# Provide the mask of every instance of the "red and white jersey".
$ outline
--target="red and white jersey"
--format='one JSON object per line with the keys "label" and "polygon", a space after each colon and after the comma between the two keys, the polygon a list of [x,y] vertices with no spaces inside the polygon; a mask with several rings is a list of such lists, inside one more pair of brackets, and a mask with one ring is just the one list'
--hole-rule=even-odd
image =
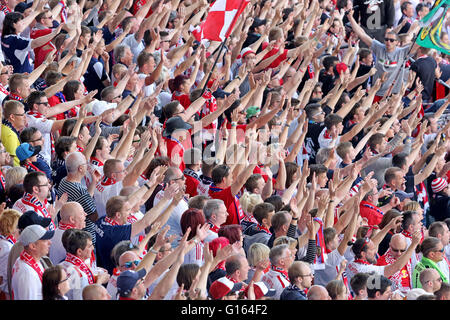
{"label": "red and white jersey", "polygon": [[[33,261],[31,265],[24,260],[20,256],[16,261],[13,266],[11,283],[12,295],[11,300],[42,300],[42,282],[41,277],[44,271],[43,265],[38,260],[37,262]],[[33,265],[34,267],[30,266]]]}
{"label": "red and white jersey", "polygon": [[29,193],[25,193],[22,198],[21,198],[15,202],[12,209],[16,210],[22,213],[22,214],[30,210],[34,211],[40,216],[44,218],[51,218],[52,220],[51,224],[46,228],[50,231],[57,229],[49,212],[49,208],[51,205],[45,200],[44,204],[35,197]]}
{"label": "red and white jersey", "polygon": [[104,176],[102,180],[98,183],[94,191],[94,198],[96,205],[98,216],[100,219],[106,215],[106,204],[109,199],[114,196],[118,196],[123,187],[122,181],[117,181],[113,179]]}
{"label": "red and white jersey", "polygon": [[274,296],[274,299],[279,299],[281,294],[286,287],[290,285],[290,283],[286,276],[282,273],[273,269],[271,269],[266,273],[265,273],[261,279],[269,289],[274,289],[276,292]]}
{"label": "red and white jersey", "polygon": [[351,279],[355,274],[360,273],[369,273],[374,272],[380,275],[384,275],[385,266],[379,266],[367,263],[363,263],[357,260],[356,260],[349,263],[346,269],[348,278]]}

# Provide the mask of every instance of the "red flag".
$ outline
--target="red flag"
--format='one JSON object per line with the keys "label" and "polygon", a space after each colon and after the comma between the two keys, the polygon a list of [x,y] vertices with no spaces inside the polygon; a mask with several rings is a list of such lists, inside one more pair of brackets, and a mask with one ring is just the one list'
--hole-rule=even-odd
{"label": "red flag", "polygon": [[247,0],[216,0],[211,6],[210,10],[206,19],[200,28],[202,34],[201,39],[208,39],[214,41],[218,41],[222,42],[231,32],[240,14],[242,13],[246,6],[251,1]]}

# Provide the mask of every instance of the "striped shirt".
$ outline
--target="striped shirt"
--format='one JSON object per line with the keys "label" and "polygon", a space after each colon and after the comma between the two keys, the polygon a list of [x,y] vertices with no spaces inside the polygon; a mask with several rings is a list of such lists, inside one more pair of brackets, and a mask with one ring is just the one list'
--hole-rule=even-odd
{"label": "striped shirt", "polygon": [[96,242],[95,224],[88,217],[88,216],[97,212],[95,202],[92,196],[88,192],[87,188],[80,183],[76,182],[71,182],[67,181],[65,176],[61,181],[58,188],[58,194],[59,198],[63,193],[68,193],[68,201],[74,201],[80,203],[83,209],[86,214],[86,226],[83,230],[89,232],[92,236],[92,241],[94,245]]}

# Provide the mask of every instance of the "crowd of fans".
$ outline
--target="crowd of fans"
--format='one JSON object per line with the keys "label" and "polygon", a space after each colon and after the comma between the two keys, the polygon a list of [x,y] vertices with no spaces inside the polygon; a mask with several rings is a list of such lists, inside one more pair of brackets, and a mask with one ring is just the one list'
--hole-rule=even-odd
{"label": "crowd of fans", "polygon": [[[448,108],[449,55],[415,44],[421,20],[433,5],[428,1],[406,0],[250,0],[223,44],[201,37],[211,0],[43,0],[25,1],[1,0],[0,17],[1,39],[0,64],[1,133],[0,162],[0,300],[241,300],[449,300],[450,157]],[[450,18],[446,18],[440,33],[441,41],[449,45]]]}

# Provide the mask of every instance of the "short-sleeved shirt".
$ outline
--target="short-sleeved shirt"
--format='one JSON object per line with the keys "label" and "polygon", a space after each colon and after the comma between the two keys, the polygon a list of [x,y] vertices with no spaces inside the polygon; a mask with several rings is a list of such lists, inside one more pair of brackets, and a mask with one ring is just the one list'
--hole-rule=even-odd
{"label": "short-sleeved shirt", "polygon": [[355,274],[360,273],[369,273],[374,272],[380,275],[384,275],[385,266],[378,266],[370,264],[366,264],[358,263],[354,261],[353,261],[348,264],[346,271],[347,269],[347,274],[349,279],[351,279]]}
{"label": "short-sleeved shirt", "polygon": [[14,70],[14,73],[32,73],[33,69],[30,62],[31,39],[22,37],[17,35],[8,35],[2,38],[1,45],[5,60],[6,63],[13,66]]}
{"label": "short-sleeved shirt", "polygon": [[[402,79],[404,79],[404,74],[405,68],[402,68],[405,57],[409,50],[409,46],[396,48],[393,52],[386,52],[386,46],[377,40],[373,39],[371,49],[376,58],[375,65],[377,71],[373,78],[373,83],[382,76],[384,72],[388,72],[388,79],[382,85],[380,89],[376,94],[378,96],[383,96],[395,79],[398,74],[398,80],[395,84],[392,93],[398,93],[400,90],[402,82]],[[399,72],[399,68],[402,70]]]}
{"label": "short-sleeved shirt", "polygon": [[98,217],[101,218],[106,215],[106,204],[109,199],[114,196],[118,196],[123,188],[123,184],[122,181],[117,181],[110,184],[107,182],[111,180],[106,178],[99,182],[96,187],[94,193],[94,197],[97,209]]}
{"label": "short-sleeved shirt", "polygon": [[34,127],[40,131],[44,139],[44,143],[40,153],[43,157],[47,164],[51,164],[51,139],[50,135],[51,131],[54,121],[47,119],[43,117],[41,118],[37,118],[27,113],[27,127]]}
{"label": "short-sleeved shirt", "polygon": [[130,240],[131,236],[132,226],[131,224],[125,225],[113,226],[105,222],[103,217],[95,222],[95,229],[97,241],[96,242],[96,248],[97,266],[104,268],[111,274],[115,266],[111,260],[110,254],[115,245],[121,241],[126,240]]}
{"label": "short-sleeved shirt", "polygon": [[209,192],[209,196],[214,199],[218,199],[222,200],[227,208],[228,215],[226,222],[222,225],[240,224],[245,215],[240,204],[238,197],[233,195],[231,192],[231,186],[225,189],[221,189],[216,187],[210,186]]}
{"label": "short-sleeved shirt", "polygon": [[[12,272],[12,278],[11,282],[12,292],[14,300],[42,300],[42,283],[38,274],[33,268],[19,258],[18,258],[14,264]],[[39,260],[37,264],[43,273],[44,272],[44,268]]]}
{"label": "short-sleeved shirt", "polygon": [[75,182],[70,182],[65,178],[63,178],[59,185],[58,190],[58,194],[59,198],[63,193],[68,193],[68,202],[74,201],[80,203],[83,209],[86,214],[86,226],[84,230],[89,232],[92,236],[92,241],[94,245],[96,241],[96,236],[94,224],[88,216],[95,213],[97,211],[94,199],[90,195],[86,187],[84,187],[81,183]]}

